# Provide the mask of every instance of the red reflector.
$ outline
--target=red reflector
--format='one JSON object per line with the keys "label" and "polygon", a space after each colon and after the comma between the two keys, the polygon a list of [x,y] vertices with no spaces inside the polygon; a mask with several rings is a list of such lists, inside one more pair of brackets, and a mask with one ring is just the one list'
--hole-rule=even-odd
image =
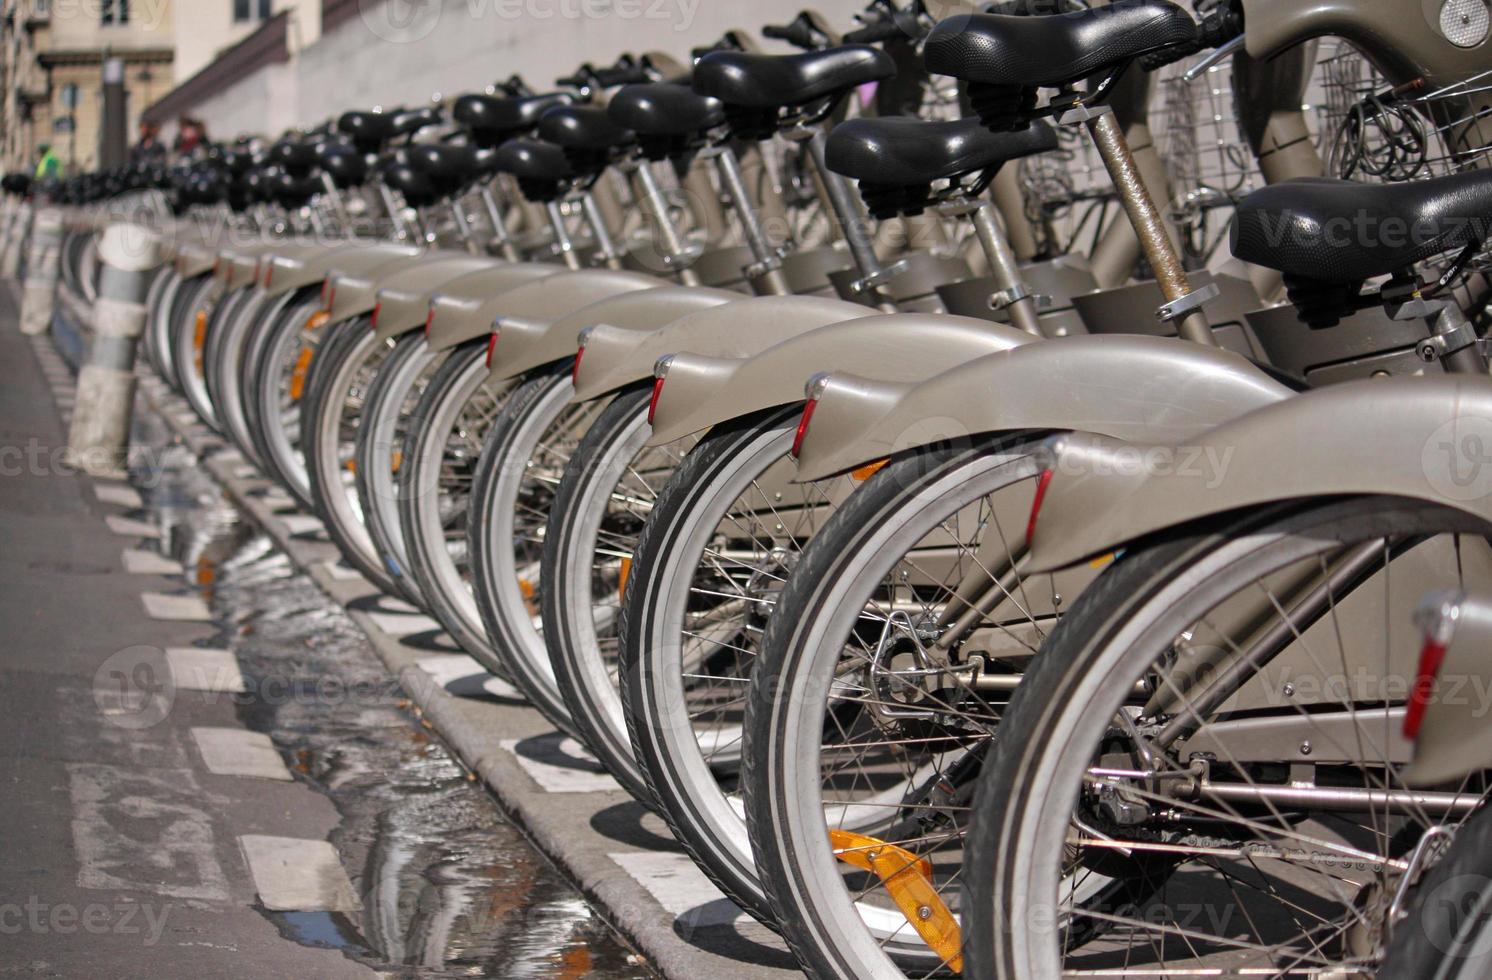
{"label": "red reflector", "polygon": [[794,459],[798,457],[814,412],[818,403],[817,399],[810,399],[805,404],[790,452]]}
{"label": "red reflector", "polygon": [[1404,737],[1411,740],[1416,739],[1426,710],[1433,695],[1437,677],[1446,653],[1446,645],[1428,638],[1423,643],[1415,684],[1410,692],[1403,725]]}
{"label": "red reflector", "polygon": [[432,305],[427,315],[424,327],[424,334],[428,339],[435,315],[435,309]]}
{"label": "red reflector", "polygon": [[264,287],[269,288],[271,284],[274,268],[273,263],[270,261],[264,271]]}
{"label": "red reflector", "polygon": [[1054,474],[1054,470],[1049,469],[1043,471],[1039,477],[1026,530],[1026,540],[1029,545],[1034,535],[1040,510],[1043,504],[1046,493]]}
{"label": "red reflector", "polygon": [[371,314],[371,325],[376,331],[381,310],[381,303],[376,303]]}
{"label": "red reflector", "polygon": [[657,378],[655,381],[649,404],[648,413],[648,423],[652,425],[658,403],[666,378]]}
{"label": "red reflector", "polygon": [[498,332],[493,332],[490,336],[485,359],[485,365],[490,369],[492,362],[493,354],[498,338]]}
{"label": "red reflector", "polygon": [[[578,348],[572,367],[572,385],[578,386],[578,376],[582,359],[586,349],[584,346]],[[653,397],[656,402],[656,385],[655,388],[655,393]],[[651,408],[649,419],[651,422]]]}

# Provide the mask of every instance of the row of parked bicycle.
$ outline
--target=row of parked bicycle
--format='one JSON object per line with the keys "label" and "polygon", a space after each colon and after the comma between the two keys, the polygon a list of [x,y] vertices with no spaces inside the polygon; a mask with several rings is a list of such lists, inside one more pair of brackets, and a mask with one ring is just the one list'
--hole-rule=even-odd
{"label": "row of parked bicycle", "polygon": [[[172,262],[151,285],[147,359],[206,421],[323,522],[351,565],[386,592],[419,606],[665,820],[707,876],[786,941],[812,976],[1487,976],[1492,820],[1483,806],[1492,758],[1492,665],[1486,655],[1492,591],[1492,390],[1487,361],[1492,95],[1486,0],[1414,7],[1389,0],[1202,2],[1195,14],[1164,0],[931,16],[876,0],[849,35],[814,13],[763,32],[803,50],[766,55],[739,32],[679,65],[658,54],[582,71],[537,95],[520,80],[420,110],[350,112],[320,131],[230,147],[187,169],[109,175],[59,190],[76,203],[124,192],[171,213]],[[1209,141],[1193,123],[1221,97],[1226,113]],[[1237,173],[1225,182],[1203,162],[1220,152]]]}

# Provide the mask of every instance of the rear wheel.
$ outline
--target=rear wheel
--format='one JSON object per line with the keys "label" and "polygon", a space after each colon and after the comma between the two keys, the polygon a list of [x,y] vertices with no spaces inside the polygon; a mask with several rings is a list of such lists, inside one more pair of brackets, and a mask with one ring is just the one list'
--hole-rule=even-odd
{"label": "rear wheel", "polygon": [[555,678],[542,631],[540,572],[546,529],[556,491],[568,462],[605,402],[575,402],[568,363],[532,372],[514,391],[490,429],[481,453],[473,489],[468,535],[477,603],[493,646],[503,652],[515,684],[557,727],[577,735]]}
{"label": "rear wheel", "polygon": [[204,423],[216,431],[222,431],[206,386],[203,356],[206,339],[214,321],[224,319],[239,298],[237,293],[224,297],[222,283],[211,275],[204,275],[194,285],[184,309],[185,316],[176,335],[173,359],[180,384],[179,391]]}
{"label": "rear wheel", "polygon": [[359,317],[333,326],[313,362],[308,380],[309,402],[304,408],[303,449],[315,512],[348,562],[384,593],[397,596],[399,588],[379,562],[366,529],[353,483],[354,445],[364,403],[378,366],[392,345],[377,341],[366,317]]}
{"label": "rear wheel", "polygon": [[429,607],[412,572],[399,515],[400,472],[404,465],[404,447],[409,432],[417,423],[417,411],[427,386],[447,354],[431,351],[423,333],[414,331],[399,338],[378,371],[357,432],[355,482],[367,529],[382,566],[389,572],[403,596],[422,610]]}
{"label": "rear wheel", "polygon": [[308,290],[282,307],[278,315],[261,320],[248,339],[240,370],[240,385],[244,393],[246,425],[268,474],[282,484],[305,511],[313,509],[301,445],[301,418],[310,366],[323,337],[321,331],[307,328],[322,305],[314,290]]}
{"label": "rear wheel", "polygon": [[[1125,971],[1148,975],[1372,975],[1382,960],[1386,917],[1417,843],[1427,831],[1456,826],[1486,792],[1482,773],[1450,786],[1410,788],[1399,775],[1410,747],[1399,735],[1420,644],[1411,614],[1427,590],[1483,591],[1492,584],[1488,526],[1464,513],[1397,497],[1314,500],[1232,515],[1132,547],[1082,596],[1048,639],[1012,703],[1003,737],[982,780],[967,875],[974,908],[969,938],[971,966],[981,975],[1047,977],[1066,971]],[[1080,898],[1092,878],[1115,875],[1144,856],[1172,863],[1171,880],[1150,901],[1096,909]]]}
{"label": "rear wheel", "polygon": [[430,612],[463,648],[492,672],[507,676],[499,652],[489,643],[473,591],[468,547],[467,524],[472,483],[485,434],[511,392],[512,382],[491,380],[486,362],[487,338],[482,337],[456,347],[433,376],[415,412],[406,440],[400,472],[399,502],[400,524],[409,555],[411,571]]}
{"label": "rear wheel", "polygon": [[919,449],[881,466],[840,506],[808,544],[776,600],[751,677],[741,778],[751,843],[766,894],[785,936],[811,975],[850,978],[921,976],[953,969],[959,950],[961,867],[974,785],[990,746],[1001,738],[1007,695],[1057,615],[1068,584],[1024,573],[1024,533],[1038,473],[1031,436],[983,437],[971,445]]}
{"label": "rear wheel", "polygon": [[620,392],[597,417],[567,465],[553,503],[545,534],[541,589],[544,638],[558,684],[572,719],[593,752],[626,789],[648,805],[654,803],[632,751],[623,715],[618,674],[618,620],[625,579],[643,525],[652,510],[658,492],[693,441],[651,448],[645,446],[651,432],[646,416],[652,386],[637,386]]}

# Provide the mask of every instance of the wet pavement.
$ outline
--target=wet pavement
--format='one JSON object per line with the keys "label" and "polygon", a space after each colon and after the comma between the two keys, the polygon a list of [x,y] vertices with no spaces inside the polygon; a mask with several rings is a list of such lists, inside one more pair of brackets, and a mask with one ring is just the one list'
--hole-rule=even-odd
{"label": "wet pavement", "polygon": [[241,724],[272,739],[296,778],[329,798],[341,820],[329,836],[361,899],[361,911],[264,912],[284,938],[306,946],[334,950],[375,970],[446,976],[634,978],[653,975],[555,868],[527,842],[490,795],[429,728],[369,648],[366,636],[333,601],[226,498],[185,447],[174,444],[160,417],[145,411],[137,412],[133,480],[145,505],[130,516],[162,527],[161,551],[181,563],[209,608],[217,633],[205,645],[232,650],[246,683],[246,692],[230,695]]}

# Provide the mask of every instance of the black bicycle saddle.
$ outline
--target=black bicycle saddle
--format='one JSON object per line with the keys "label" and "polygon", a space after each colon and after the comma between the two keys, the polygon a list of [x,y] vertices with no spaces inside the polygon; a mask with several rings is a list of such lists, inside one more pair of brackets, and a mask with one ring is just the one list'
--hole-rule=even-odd
{"label": "black bicycle saddle", "polygon": [[570,105],[551,108],[540,119],[537,132],[541,138],[564,147],[586,150],[605,151],[631,143],[635,136],[630,130],[614,122],[605,108],[588,105]]}
{"label": "black bicycle saddle", "polygon": [[562,148],[552,143],[526,138],[515,138],[504,143],[495,150],[494,166],[497,170],[511,174],[517,179],[520,190],[527,199],[541,202],[552,201],[562,193],[566,182],[573,174]]}
{"label": "black bicycle saddle", "polygon": [[928,71],[973,82],[1026,87],[1064,87],[1099,72],[1126,64],[1144,54],[1194,40],[1198,25],[1186,11],[1168,0],[1119,0],[1107,5],[1068,13],[1026,16],[1003,14],[964,14],[941,20],[926,38],[923,59]]}
{"label": "black bicycle saddle", "polygon": [[569,104],[573,99],[569,94],[556,92],[542,95],[509,97],[480,94],[464,95],[457,99],[452,110],[453,119],[471,134],[479,145],[495,147],[513,136],[528,132],[535,128],[545,112],[557,106]]}
{"label": "black bicycle saddle", "polygon": [[1237,205],[1230,232],[1233,255],[1244,261],[1280,271],[1289,277],[1327,283],[1358,284],[1367,279],[1398,272],[1435,255],[1464,248],[1474,242],[1485,243],[1492,228],[1492,171],[1477,170],[1443,177],[1388,184],[1372,184],[1326,178],[1309,178],[1287,181],[1255,191]]}
{"label": "black bicycle saddle", "polygon": [[1005,133],[990,132],[975,118],[946,121],[929,121],[911,117],[858,118],[838,125],[828,136],[825,157],[829,169],[858,181],[889,185],[916,185],[989,169],[1010,160],[1057,148],[1056,132],[1044,122],[1034,122],[1024,130]]}
{"label": "black bicycle saddle", "polygon": [[685,84],[663,82],[628,85],[617,91],[608,103],[607,114],[614,123],[642,136],[684,136],[706,131],[721,124],[724,119],[721,103],[717,100],[698,94]]}
{"label": "black bicycle saddle", "polygon": [[891,57],[878,49],[864,45],[845,45],[828,49],[785,55],[769,55],[727,50],[715,51],[704,55],[695,66],[692,79],[693,90],[732,106],[761,109],[801,106],[823,98],[838,95],[865,83],[888,79],[895,75],[895,66]]}

